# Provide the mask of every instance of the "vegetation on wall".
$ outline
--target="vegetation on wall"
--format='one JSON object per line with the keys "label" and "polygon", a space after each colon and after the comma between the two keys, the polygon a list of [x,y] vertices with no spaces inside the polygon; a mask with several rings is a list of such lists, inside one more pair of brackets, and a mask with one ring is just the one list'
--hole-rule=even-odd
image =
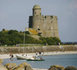
{"label": "vegetation on wall", "polygon": [[61,42],[60,39],[59,39],[55,37],[51,37],[47,38],[43,37],[40,36],[39,40],[36,39],[30,36],[30,33],[28,31],[24,32],[21,31],[19,32],[16,30],[8,30],[10,31],[3,29],[4,30],[0,31],[0,45],[10,45],[23,44],[24,40],[24,34],[25,32],[25,44],[44,44],[48,43],[46,44],[51,45],[56,44]]}

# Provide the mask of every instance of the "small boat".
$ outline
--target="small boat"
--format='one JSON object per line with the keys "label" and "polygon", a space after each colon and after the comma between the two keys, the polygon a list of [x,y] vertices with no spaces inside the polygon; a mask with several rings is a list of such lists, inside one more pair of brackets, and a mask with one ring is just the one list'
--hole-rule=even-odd
{"label": "small boat", "polygon": [[43,59],[25,59],[28,61],[46,61]]}
{"label": "small boat", "polygon": [[22,56],[16,55],[17,59],[20,60],[26,60],[27,57],[26,56]]}
{"label": "small boat", "polygon": [[[33,59],[33,56],[29,56],[21,55],[16,55],[16,58],[19,60],[24,60],[29,59]],[[35,55],[34,57],[36,57]]]}
{"label": "small boat", "polygon": [[25,59],[28,61],[45,61],[41,56],[40,58],[38,57],[33,56],[32,58]]}

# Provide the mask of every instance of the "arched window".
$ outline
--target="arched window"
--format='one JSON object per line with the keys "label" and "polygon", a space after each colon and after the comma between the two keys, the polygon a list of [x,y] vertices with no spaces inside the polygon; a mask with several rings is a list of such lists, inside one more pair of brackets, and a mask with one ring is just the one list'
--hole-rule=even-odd
{"label": "arched window", "polygon": [[40,30],[39,27],[38,30]]}

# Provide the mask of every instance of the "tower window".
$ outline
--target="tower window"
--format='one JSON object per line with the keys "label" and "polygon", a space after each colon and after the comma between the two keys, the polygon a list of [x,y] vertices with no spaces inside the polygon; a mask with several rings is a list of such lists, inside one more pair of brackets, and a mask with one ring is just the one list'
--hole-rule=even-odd
{"label": "tower window", "polygon": [[36,12],[35,13],[36,15]]}
{"label": "tower window", "polygon": [[50,17],[53,18],[53,16]]}
{"label": "tower window", "polygon": [[38,33],[41,34],[43,33]]}
{"label": "tower window", "polygon": [[46,19],[46,16],[45,17]]}
{"label": "tower window", "polygon": [[38,30],[40,30],[39,27]]}
{"label": "tower window", "polygon": [[40,14],[41,16],[41,13]]}

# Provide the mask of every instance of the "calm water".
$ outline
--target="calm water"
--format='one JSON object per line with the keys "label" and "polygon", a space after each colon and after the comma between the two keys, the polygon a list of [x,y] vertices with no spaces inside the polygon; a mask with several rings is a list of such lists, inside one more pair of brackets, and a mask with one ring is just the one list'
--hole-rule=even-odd
{"label": "calm water", "polygon": [[70,66],[75,66],[77,69],[77,54],[71,54],[67,55],[59,55],[45,56],[41,56],[46,60],[44,61],[31,61],[21,60],[17,60],[15,57],[13,61],[11,61],[8,59],[4,59],[4,63],[2,64],[11,63],[16,63],[18,65],[24,62],[29,63],[32,67],[33,68],[42,68],[47,69],[52,65],[60,65],[65,67]]}

